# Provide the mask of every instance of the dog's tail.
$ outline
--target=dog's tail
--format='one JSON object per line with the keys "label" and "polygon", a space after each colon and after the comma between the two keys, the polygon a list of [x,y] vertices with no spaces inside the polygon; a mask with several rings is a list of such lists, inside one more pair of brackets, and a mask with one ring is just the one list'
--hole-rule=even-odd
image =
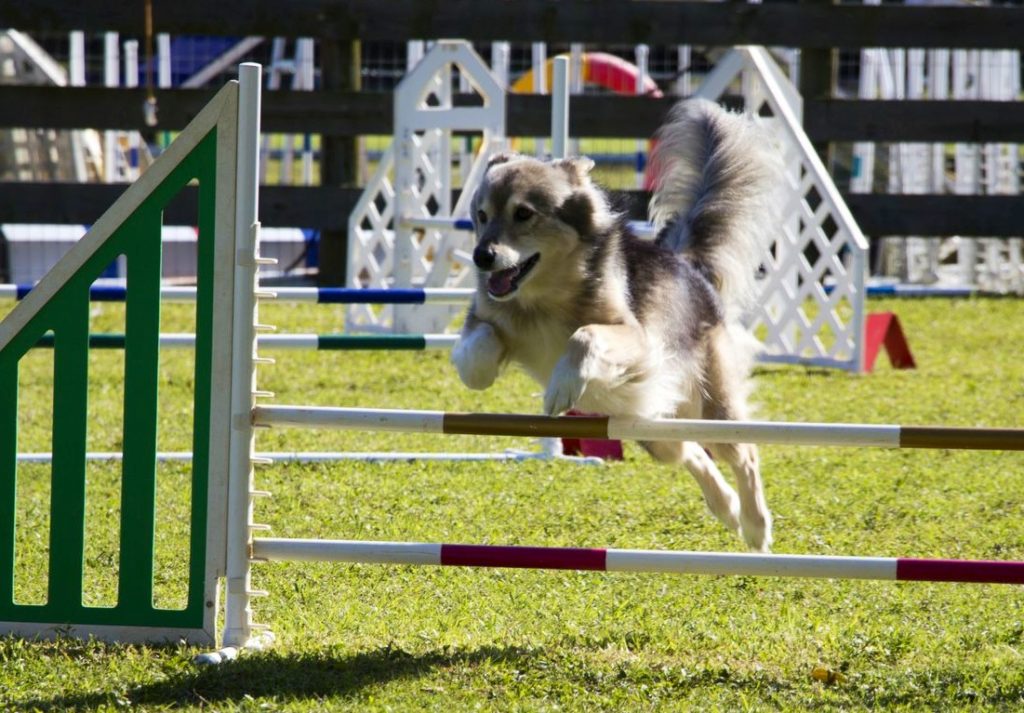
{"label": "dog's tail", "polygon": [[766,130],[749,117],[728,112],[709,100],[697,99],[679,102],[672,110],[668,122],[659,130],[652,158],[652,170],[656,178],[649,209],[650,217],[659,233],[657,241],[677,253],[690,256],[716,284],[729,312],[734,314],[748,307],[754,297],[754,279],[767,242],[777,225],[773,196],[781,176],[781,160]]}

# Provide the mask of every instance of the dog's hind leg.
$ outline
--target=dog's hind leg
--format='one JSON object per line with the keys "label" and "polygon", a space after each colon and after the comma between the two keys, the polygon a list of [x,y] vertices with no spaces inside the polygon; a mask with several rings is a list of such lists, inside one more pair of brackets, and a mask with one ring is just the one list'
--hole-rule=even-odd
{"label": "dog's hind leg", "polygon": [[[772,543],[772,518],[766,502],[760,472],[757,445],[746,443],[733,444],[707,444],[714,458],[727,462],[736,477],[740,503],[741,534],[748,546],[755,550],[768,552]],[[719,330],[712,337],[708,357],[702,416],[707,419],[722,420],[745,420],[749,414],[746,403],[747,385],[746,365],[734,358],[735,346],[726,330]]]}
{"label": "dog's hind leg", "polygon": [[754,444],[709,444],[710,449],[715,458],[726,461],[736,476],[740,503],[741,536],[750,548],[762,552],[769,552],[772,542],[772,518],[765,499],[759,470],[758,451]]}
{"label": "dog's hind leg", "polygon": [[655,459],[661,462],[684,465],[700,486],[707,506],[713,515],[735,534],[740,534],[740,501],[735,491],[730,487],[713,461],[699,445],[693,442],[645,441],[640,443]]}

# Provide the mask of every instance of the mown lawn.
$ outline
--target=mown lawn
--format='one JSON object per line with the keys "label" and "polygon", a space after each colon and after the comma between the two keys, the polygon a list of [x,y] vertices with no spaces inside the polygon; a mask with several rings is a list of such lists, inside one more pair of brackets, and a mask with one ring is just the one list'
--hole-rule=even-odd
{"label": "mown lawn", "polygon": [[[255,603],[256,618],[273,626],[276,645],[219,668],[196,668],[190,661],[198,649],[0,639],[0,707],[15,710],[496,710],[680,710],[1019,709],[1024,703],[1024,591],[1012,586],[469,570],[355,565],[266,564],[257,566],[254,585],[271,593]],[[741,546],[706,514],[696,486],[685,472],[652,463],[631,444],[625,461],[596,467],[557,462],[273,465],[258,469],[258,485],[275,495],[258,503],[257,520],[272,525],[274,536],[739,551]],[[860,555],[1024,559],[1024,457],[1018,454],[765,446],[761,452],[768,496],[776,518],[776,552]],[[869,377],[785,366],[758,370],[759,417],[781,420],[1024,426],[1024,337],[1021,302],[1009,299],[873,301],[871,309],[898,312],[920,367],[896,372],[884,363]],[[276,403],[537,412],[539,388],[512,372],[484,395],[462,388],[444,353],[279,353],[277,365],[261,369],[260,386],[277,393]],[[533,447],[525,440],[273,430],[258,433],[260,450],[492,450]],[[40,553],[49,468],[20,467],[17,591],[25,599],[45,597],[45,559]],[[103,526],[116,510],[117,466],[91,468],[91,551],[87,553],[87,595],[102,603],[115,597],[116,541]],[[183,465],[161,469],[158,598],[171,606],[182,597]],[[89,443],[96,450],[118,448],[121,357],[107,353],[93,355]],[[180,352],[162,356],[161,450],[188,450],[190,357]],[[34,352],[22,370],[22,451],[50,450],[46,431],[50,356]],[[323,306],[274,306],[262,318],[286,331],[341,331],[343,312]],[[93,329],[115,331],[123,322],[116,305],[96,305]],[[164,314],[164,331],[190,329],[185,309],[173,305]],[[833,672],[832,683],[816,680],[815,668]]]}

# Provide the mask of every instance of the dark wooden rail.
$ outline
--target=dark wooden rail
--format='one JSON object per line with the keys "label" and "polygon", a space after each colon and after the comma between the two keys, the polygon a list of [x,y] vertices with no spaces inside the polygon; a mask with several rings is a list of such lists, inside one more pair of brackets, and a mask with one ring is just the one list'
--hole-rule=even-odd
{"label": "dark wooden rail", "polygon": [[[154,4],[155,31],[176,34],[317,37],[325,62],[323,91],[265,93],[262,120],[264,131],[322,134],[328,181],[346,184],[346,153],[338,148],[355,136],[392,133],[392,94],[341,90],[357,86],[340,81],[345,50],[357,39],[364,42],[459,37],[476,41],[547,42],[563,48],[567,43],[726,46],[745,44],[777,45],[803,48],[819,82],[805,85],[804,130],[820,151],[837,142],[1024,142],[1024,102],[958,101],[871,101],[831,98],[832,48],[893,47],[1001,49],[1024,46],[1024,6],[963,6],[841,5],[828,2],[771,2],[763,4],[653,0],[517,0],[513,2],[480,2],[476,0],[287,0],[178,0]],[[932,235],[1011,236],[1024,234],[1024,196],[878,195],[846,195],[853,214],[867,235]],[[0,127],[129,129],[143,130],[143,89],[0,87]],[[0,1],[0,26],[28,31],[116,31],[137,37],[144,36],[142,3],[53,0]],[[102,185],[0,183],[0,222],[92,223],[124,186]],[[347,217],[358,196],[358,188],[326,187],[263,187],[260,214],[265,225],[321,228],[334,251],[343,250]],[[661,122],[672,99],[584,95],[571,98],[571,134],[584,137],[637,138],[649,137]],[[551,130],[549,98],[512,94],[508,99],[507,127],[512,136],[544,136]],[[182,129],[214,93],[206,90],[160,90],[158,131]],[[168,223],[193,221],[195,196],[188,190],[167,209]],[[618,196],[641,217],[646,196],[631,191]]]}
{"label": "dark wooden rail", "polygon": [[[513,2],[481,2],[477,0],[287,0],[179,0],[154,4],[154,29],[174,34],[308,36],[332,40],[397,41],[457,36],[483,42],[494,40],[666,45],[687,44],[718,46],[752,44],[826,48],[867,46],[1008,48],[1019,47],[1024,33],[1024,7],[971,7],[833,5],[826,3],[774,3],[760,4],[647,0],[517,0]],[[13,0],[0,4],[0,27],[52,31],[85,30],[143,34],[143,6],[135,2],[71,2],[67,0]]]}
{"label": "dark wooden rail", "polygon": [[[970,101],[907,101],[811,100],[804,102],[804,127],[812,141],[917,141],[1024,142],[1024,102]],[[0,127],[79,128],[146,130],[142,109],[146,90],[91,87],[0,86]],[[393,125],[392,93],[325,91],[312,92],[268,91],[263,96],[262,126],[265,131],[341,135],[391,134]],[[583,95],[570,98],[570,134],[587,137],[647,138],[658,128],[674,99],[602,95]],[[546,135],[550,130],[550,98],[537,95],[508,95],[508,133],[514,136]],[[158,130],[181,130],[216,92],[203,89],[158,91]]]}
{"label": "dark wooden rail", "polygon": [[[1018,236],[1024,234],[1024,196],[889,195],[881,194],[844,194],[845,199],[863,231],[870,236],[903,235]],[[0,183],[0,223],[45,223],[92,224],[123,191],[126,185],[110,184],[38,183]],[[360,194],[359,188],[322,187],[262,186],[260,201],[261,224],[270,227],[299,227],[338,231],[346,231],[348,217]],[[164,211],[167,224],[192,224],[196,215],[195,189],[187,188]],[[635,218],[645,217],[648,194],[638,191],[612,191],[612,198]]]}

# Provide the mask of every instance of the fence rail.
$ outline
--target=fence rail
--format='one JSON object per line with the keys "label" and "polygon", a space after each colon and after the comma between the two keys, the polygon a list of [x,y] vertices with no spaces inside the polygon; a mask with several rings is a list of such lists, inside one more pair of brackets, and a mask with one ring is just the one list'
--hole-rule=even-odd
{"label": "fence rail", "polygon": [[[1024,102],[932,100],[907,101],[843,100],[804,100],[804,127],[811,141],[879,141],[1024,142]],[[142,109],[146,90],[91,87],[0,86],[0,126],[63,129],[83,128],[133,130],[148,130]],[[393,128],[393,94],[384,92],[267,91],[263,99],[263,129],[270,132],[311,133],[342,135],[392,134]],[[658,128],[677,97],[659,98],[605,95],[578,95],[570,98],[570,132],[573,136],[619,138],[648,138]],[[512,94],[507,99],[507,133],[512,136],[539,136],[550,132],[550,97]],[[181,130],[215,93],[204,89],[157,90],[158,130]]]}
{"label": "fence rail", "polygon": [[[863,232],[869,236],[926,234],[986,237],[1021,235],[1024,230],[1024,196],[865,194],[843,193],[844,198]],[[126,184],[33,183],[0,182],[0,223],[90,224],[98,218],[103,206],[108,205],[127,188]],[[268,227],[298,227],[337,231],[346,230],[348,216],[361,195],[361,189],[324,186],[303,187],[285,186],[262,186],[260,200],[261,223]],[[169,205],[164,214],[167,225],[189,225],[196,220],[196,197],[194,188],[186,188]],[[642,191],[612,191],[612,199],[635,219],[645,219],[649,194]]]}
{"label": "fence rail", "polygon": [[[963,47],[1000,49],[1018,47],[1024,34],[1024,7],[969,7],[835,5],[827,3],[771,3],[767,4],[591,0],[519,0],[515,2],[481,3],[476,0],[446,0],[442,3],[407,0],[293,0],[283,12],[280,0],[177,0],[173,3],[154,3],[154,28],[160,33],[221,35],[227,27],[234,35],[301,36],[335,40],[391,41],[453,37],[482,41],[495,40],[556,43],[581,42],[603,44],[691,44],[717,46],[752,44],[816,48],[847,47],[950,47],[950,38]],[[14,27],[27,31],[109,30],[143,35],[144,15],[138,3],[88,3],[65,0],[20,0],[0,4],[0,27]]]}
{"label": "fence rail", "polygon": [[[463,37],[480,43],[493,40],[662,45],[689,44],[706,47],[755,44],[803,47],[807,56],[829,64],[830,48],[890,47],[995,49],[1020,47],[1024,31],[1024,7],[963,6],[841,5],[826,3],[716,3],[651,0],[521,0],[515,3],[480,3],[475,0],[389,0],[295,0],[283,14],[278,0],[179,1],[154,7],[154,30],[174,34],[223,34],[228,27],[234,35],[303,36],[318,38],[326,58],[336,55],[345,42]],[[1024,143],[1024,101],[873,101],[829,98],[828,91],[805,91],[803,126],[816,147],[839,141]],[[1024,196],[904,195],[845,195],[857,221],[867,235],[1020,236],[1024,231]],[[323,134],[324,182],[344,182],[352,177],[335,166],[350,160],[336,147],[356,136],[392,133],[392,94],[338,90],[337,67],[325,65],[324,89],[310,92],[268,91],[263,98],[264,131]],[[145,89],[73,88],[0,86],[0,127],[153,130],[144,123]],[[0,183],[0,222],[89,224],[124,186],[26,183]],[[133,3],[85,3],[66,0],[22,0],[0,4],[0,27],[16,27],[27,32],[85,30],[144,35],[143,12]],[[267,226],[303,226],[333,232],[321,249],[345,242],[346,218],[358,198],[357,189],[326,186],[303,188],[266,186],[261,195],[261,217]],[[673,98],[583,95],[571,99],[570,133],[584,137],[641,138],[650,136],[661,122]],[[544,136],[550,131],[550,99],[535,95],[509,95],[506,125],[511,136]],[[178,130],[191,120],[213,93],[206,90],[158,90],[158,130]],[[194,195],[188,190],[167,211],[168,223],[194,221]],[[646,196],[635,191],[619,194],[636,218],[644,214]]]}

